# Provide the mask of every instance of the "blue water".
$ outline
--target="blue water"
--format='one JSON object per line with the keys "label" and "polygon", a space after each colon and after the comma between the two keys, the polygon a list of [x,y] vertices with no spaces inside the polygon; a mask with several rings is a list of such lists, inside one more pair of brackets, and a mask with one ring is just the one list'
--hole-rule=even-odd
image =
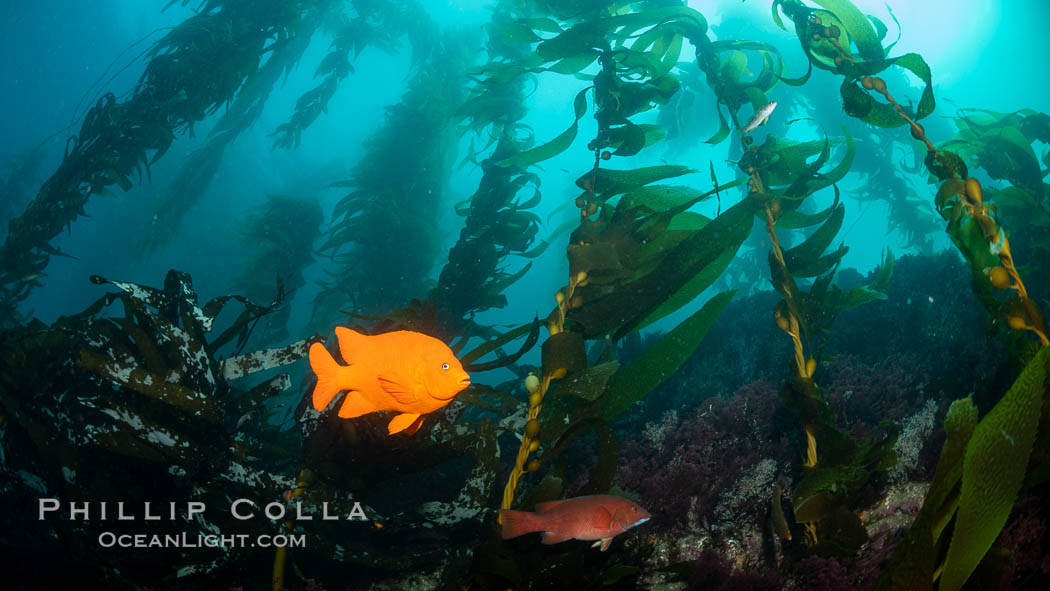
{"label": "blue water", "polygon": [[[339,89],[328,110],[303,135],[301,147],[295,151],[272,150],[269,133],[288,118],[299,95],[314,85],[313,68],[328,50],[328,38],[317,34],[298,66],[272,95],[257,123],[232,143],[203,201],[191,210],[173,243],[143,261],[127,246],[148,230],[151,202],[165,189],[185,153],[201,145],[218,114],[197,125],[196,137],[182,136],[152,171],[153,182],[91,200],[85,217],[59,239],[60,248],[76,255],[79,260],[53,259],[44,289],[37,290],[25,308],[45,321],[83,307],[103,291],[84,282],[89,274],[157,284],[167,267],[189,271],[203,296],[229,292],[231,279],[252,253],[233,237],[241,219],[269,193],[316,194],[327,212],[344,193],[323,186],[341,179],[361,154],[361,140],[383,123],[383,108],[398,101],[409,75],[408,42],[393,56],[370,47],[353,63],[356,71]],[[88,4],[67,0],[40,4],[6,4],[1,8],[5,32],[0,38],[0,74],[6,86],[0,117],[5,141],[0,147],[0,162],[33,149],[46,138],[46,159],[38,175],[41,182],[60,159],[63,137],[76,132],[84,112],[102,92],[129,93],[145,65],[137,56],[166,31],[193,12],[179,4],[162,11],[154,4],[108,0]],[[1042,25],[1050,14],[1050,6],[1038,1],[979,2],[975,0],[902,3],[894,9],[904,32],[895,52],[919,51],[931,66],[939,104],[933,118],[950,117],[958,105],[1007,112],[1022,108],[1046,111],[1050,102],[1045,89],[1045,56],[1049,47]],[[716,39],[722,22],[747,22],[746,36],[765,40],[782,50],[789,75],[802,75],[804,63],[794,37],[773,25],[765,2],[690,2],[709,18]],[[886,236],[885,211],[877,205],[853,204],[846,195],[845,242],[852,248],[842,263],[865,272],[877,265],[884,245],[901,252],[900,237]],[[547,74],[529,99],[528,123],[541,141],[562,132],[572,112],[565,95],[579,84],[570,78]],[[510,291],[511,307],[492,316],[495,322],[546,310],[550,295],[561,283],[561,249],[553,248],[533,267],[530,289]],[[569,188],[588,156],[572,150],[544,164],[545,197],[537,212],[542,216],[575,194]],[[720,179],[731,179],[734,172],[724,160],[724,147],[676,145],[673,152],[657,148],[638,158],[640,166],[662,158],[704,170],[712,160]],[[480,2],[425,2],[426,7],[443,27],[468,29],[486,21],[486,6]],[[466,167],[453,171],[444,200],[449,204],[467,197],[476,187],[477,169]],[[896,30],[882,2],[857,2],[858,6],[888,22],[892,38]],[[293,323],[303,323],[310,297],[309,286],[296,296]],[[451,244],[459,231],[452,216],[443,217],[446,243]],[[591,122],[584,118],[577,141],[585,144]],[[320,264],[307,269],[308,280],[320,277]],[[798,92],[782,85],[772,94]],[[698,175],[697,185],[706,185],[706,175]],[[815,80],[833,75],[817,71]]]}

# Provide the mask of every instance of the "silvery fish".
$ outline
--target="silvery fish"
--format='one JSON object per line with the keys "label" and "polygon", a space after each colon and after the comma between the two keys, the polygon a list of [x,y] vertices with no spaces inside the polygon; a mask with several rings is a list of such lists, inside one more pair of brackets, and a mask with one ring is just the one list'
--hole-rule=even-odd
{"label": "silvery fish", "polygon": [[742,134],[746,134],[752,131],[759,126],[765,123],[768,118],[777,106],[777,102],[774,101],[767,104],[757,111],[745,127],[741,131]]}

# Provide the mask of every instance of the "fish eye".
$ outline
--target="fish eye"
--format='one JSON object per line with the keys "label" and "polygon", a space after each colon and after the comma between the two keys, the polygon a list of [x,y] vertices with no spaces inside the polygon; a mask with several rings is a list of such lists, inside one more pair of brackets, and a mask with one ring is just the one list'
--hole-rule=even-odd
{"label": "fish eye", "polygon": [[442,367],[443,370],[448,370],[450,367],[451,366],[447,363],[443,363],[441,367]]}

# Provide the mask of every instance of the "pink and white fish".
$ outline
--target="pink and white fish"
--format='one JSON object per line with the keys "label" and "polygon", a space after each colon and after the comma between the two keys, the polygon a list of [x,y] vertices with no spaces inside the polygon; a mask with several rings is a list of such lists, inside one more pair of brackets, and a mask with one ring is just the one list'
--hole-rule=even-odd
{"label": "pink and white fish", "polygon": [[542,544],[553,544],[572,539],[596,541],[594,545],[605,551],[615,536],[648,520],[651,516],[646,510],[625,498],[607,495],[593,495],[536,504],[536,512],[500,510],[502,526],[501,538],[507,539],[535,532],[542,532]]}

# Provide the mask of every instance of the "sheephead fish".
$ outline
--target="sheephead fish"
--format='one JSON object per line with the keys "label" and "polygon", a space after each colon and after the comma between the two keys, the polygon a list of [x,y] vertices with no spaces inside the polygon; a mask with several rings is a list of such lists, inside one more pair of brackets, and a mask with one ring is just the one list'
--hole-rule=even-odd
{"label": "sheephead fish", "polygon": [[768,103],[759,109],[750,120],[746,126],[741,130],[741,134],[747,134],[766,122],[769,117],[777,106],[777,102],[773,101]]}
{"label": "sheephead fish", "polygon": [[651,516],[647,511],[635,503],[622,497],[607,495],[593,495],[538,503],[535,512],[500,510],[503,540],[535,532],[542,532],[542,544],[553,544],[572,539],[585,540],[597,540],[592,546],[600,546],[602,552],[608,549],[613,537],[647,521]]}
{"label": "sheephead fish", "polygon": [[423,416],[445,406],[460,392],[470,385],[469,376],[451,350],[440,340],[418,332],[398,331],[371,336],[362,334],[344,327],[336,327],[335,332],[341,357],[348,365],[339,365],[322,343],[314,343],[309,350],[310,366],[318,378],[311,400],[316,411],[326,408],[340,391],[348,391],[337,414],[341,418],[352,418],[378,411],[399,411],[387,426],[389,435],[406,430],[411,434],[415,433],[422,423]]}

